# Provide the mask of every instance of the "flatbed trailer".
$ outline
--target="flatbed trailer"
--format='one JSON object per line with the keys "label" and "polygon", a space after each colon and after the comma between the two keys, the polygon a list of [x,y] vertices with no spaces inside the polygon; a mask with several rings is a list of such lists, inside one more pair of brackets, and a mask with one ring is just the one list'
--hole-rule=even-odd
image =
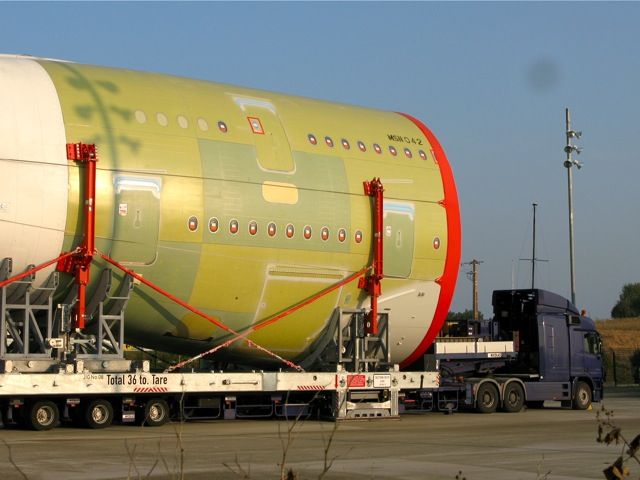
{"label": "flatbed trailer", "polygon": [[[105,371],[95,372],[84,369],[82,361],[61,367],[57,372],[32,373],[24,372],[0,373],[0,397],[5,423],[15,423],[39,430],[51,429],[64,419],[91,428],[105,428],[114,421],[143,423],[152,426],[162,425],[172,417],[182,419],[209,419],[262,418],[274,416],[307,416],[314,414],[333,419],[364,419],[397,417],[399,413],[399,396],[405,391],[415,387],[432,388],[437,387],[438,375],[434,372],[402,372],[398,371],[353,373],[340,369],[334,372],[181,372],[163,373],[149,372],[149,361],[142,362],[141,368],[130,371]],[[5,370],[12,369],[12,362],[4,363]]]}

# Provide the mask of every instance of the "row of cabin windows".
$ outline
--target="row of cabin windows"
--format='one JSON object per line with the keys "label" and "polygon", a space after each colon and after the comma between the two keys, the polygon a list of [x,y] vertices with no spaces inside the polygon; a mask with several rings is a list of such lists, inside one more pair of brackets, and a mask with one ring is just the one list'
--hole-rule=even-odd
{"label": "row of cabin windows", "polygon": [[[215,234],[219,232],[221,228],[219,219],[215,217],[211,217],[208,222],[208,229],[210,233]],[[228,226],[228,231],[233,235],[237,234],[240,230],[240,225],[238,219],[230,219]],[[253,220],[247,223],[247,232],[252,236],[257,235],[259,230],[259,223]],[[192,232],[196,232],[199,228],[199,220],[197,216],[191,216],[188,220],[188,229]],[[266,231],[269,237],[275,237],[278,232],[278,225],[274,222],[269,222],[266,227]],[[294,238],[296,231],[296,227],[290,223],[285,226],[284,231],[286,238]],[[308,240],[312,238],[314,234],[313,229],[310,225],[305,225],[302,230],[302,234],[303,238]],[[324,241],[328,241],[331,236],[331,232],[329,228],[325,226],[320,229],[320,238]],[[342,243],[347,239],[347,229],[341,228],[336,233],[335,238]],[[354,234],[354,239],[356,243],[361,243],[363,239],[363,234],[361,230],[356,230]]]}
{"label": "row of cabin windows", "polygon": [[[159,112],[155,114],[155,119],[158,125],[165,127],[169,125],[169,120],[166,114]],[[197,128],[203,132],[209,131],[209,124],[207,120],[199,116],[196,120]],[[144,125],[148,120],[145,112],[141,110],[136,110],[134,116],[137,122]],[[189,120],[183,115],[176,116],[176,122],[180,128],[187,129],[189,126]],[[220,119],[217,123],[218,130],[222,133],[228,133],[228,125]],[[331,136],[324,136],[324,143],[330,148],[334,148],[334,142]],[[359,150],[364,153],[368,150],[366,144],[362,141],[358,139],[357,144]],[[340,143],[345,150],[350,150],[351,144],[346,138],[342,138]],[[388,152],[394,157],[398,155],[398,149],[392,145],[388,145]],[[312,145],[318,145],[318,140],[315,135],[310,133],[307,138]],[[403,151],[405,156],[410,159],[413,158],[413,153],[410,148],[404,146]],[[377,143],[373,143],[372,147],[376,154],[382,154],[383,148]],[[421,149],[417,151],[421,159],[427,161],[428,157],[424,150]]]}

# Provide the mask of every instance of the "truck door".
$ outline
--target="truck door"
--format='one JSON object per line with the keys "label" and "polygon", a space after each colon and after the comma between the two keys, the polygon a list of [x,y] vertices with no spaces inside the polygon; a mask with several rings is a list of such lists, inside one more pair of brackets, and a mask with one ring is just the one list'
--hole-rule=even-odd
{"label": "truck door", "polygon": [[414,247],[414,226],[415,210],[412,204],[402,202],[384,201],[384,270],[385,276],[406,278],[410,275],[412,266]]}
{"label": "truck door", "polygon": [[122,263],[138,265],[148,265],[154,262],[157,254],[157,245],[159,230],[161,180],[156,178],[125,176],[116,176],[115,181],[115,203],[113,243],[111,251],[111,257]]}
{"label": "truck door", "polygon": [[587,376],[598,380],[602,378],[602,368],[601,341],[598,332],[573,329],[571,332],[572,354],[572,362],[571,375],[575,377],[578,376]]}

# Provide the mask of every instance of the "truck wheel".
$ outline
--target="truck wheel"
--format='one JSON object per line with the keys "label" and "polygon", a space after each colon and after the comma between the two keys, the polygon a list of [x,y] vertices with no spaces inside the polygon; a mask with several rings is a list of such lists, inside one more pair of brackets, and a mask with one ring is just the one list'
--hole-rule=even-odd
{"label": "truck wheel", "polygon": [[152,426],[152,427],[164,425],[169,420],[170,412],[169,405],[164,399],[154,398],[147,401],[144,407],[139,409],[137,413],[141,417],[139,421],[142,425]]}
{"label": "truck wheel", "polygon": [[109,401],[102,399],[96,399],[91,401],[90,401],[84,409],[83,414],[83,422],[86,427],[94,429],[99,429],[109,427],[113,420],[113,407]]}
{"label": "truck wheel", "polygon": [[31,405],[26,413],[29,417],[25,418],[27,426],[37,431],[49,430],[53,428],[57,425],[59,418],[59,410],[57,406],[54,402],[47,400],[40,401],[37,401]]}
{"label": "truck wheel", "polygon": [[503,408],[505,412],[512,413],[516,413],[521,411],[523,407],[524,403],[524,391],[521,385],[515,382],[511,382],[505,387],[504,392],[504,401]]}
{"label": "truck wheel", "polygon": [[477,407],[476,405],[476,410],[481,413],[492,413],[496,411],[498,405],[499,397],[497,388],[492,383],[483,383],[478,389],[476,397]]}
{"label": "truck wheel", "polygon": [[578,410],[584,410],[588,409],[592,402],[591,391],[590,387],[584,382],[577,382],[576,388],[573,399],[572,405],[573,409]]}

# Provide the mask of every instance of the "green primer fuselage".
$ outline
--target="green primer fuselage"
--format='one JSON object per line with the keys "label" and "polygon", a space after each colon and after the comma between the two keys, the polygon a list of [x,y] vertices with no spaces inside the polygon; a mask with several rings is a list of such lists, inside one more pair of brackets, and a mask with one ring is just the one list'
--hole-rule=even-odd
{"label": "green primer fuselage", "polygon": [[[439,295],[436,281],[443,273],[448,247],[448,235],[442,176],[431,145],[415,124],[400,114],[336,104],[227,85],[140,72],[39,60],[54,82],[61,103],[67,142],[95,143],[98,148],[96,219],[97,248],[184,300],[239,331],[309,297],[372,262],[372,203],[363,192],[362,182],[380,176],[385,187],[385,297],[406,293],[408,286],[430,285],[426,295]],[[126,341],[159,350],[197,354],[229,335],[159,295],[137,285],[127,311]],[[335,307],[356,308],[369,300],[354,282],[249,337],[286,358],[299,358],[320,335]],[[79,241],[82,227],[81,204],[82,184],[80,168],[70,162],[68,213],[64,246],[71,250]],[[226,352],[226,358],[261,363],[263,354],[239,341]],[[424,336],[433,319],[418,307],[412,313],[409,295],[402,315],[419,316]],[[294,227],[291,239],[287,235],[287,225]],[[275,235],[269,235],[270,223],[275,224]],[[420,334],[416,326],[408,335]]]}

